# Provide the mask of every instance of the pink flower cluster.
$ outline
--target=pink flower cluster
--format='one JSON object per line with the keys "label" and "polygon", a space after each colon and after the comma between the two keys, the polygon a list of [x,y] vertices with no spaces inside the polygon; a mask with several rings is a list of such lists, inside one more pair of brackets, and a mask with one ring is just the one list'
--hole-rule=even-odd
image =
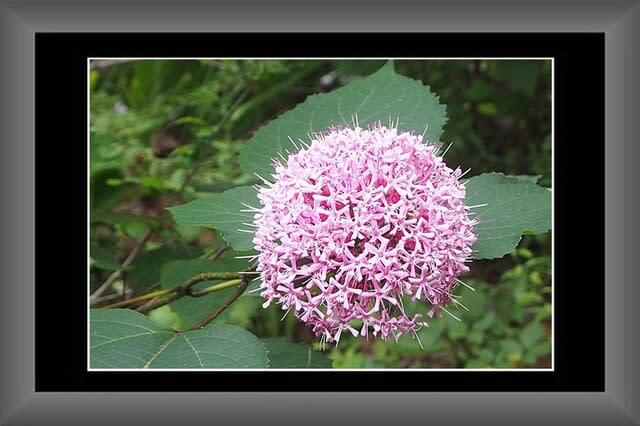
{"label": "pink flower cluster", "polygon": [[451,289],[459,283],[458,276],[467,271],[472,252],[470,246],[477,240],[472,228],[476,222],[469,218],[469,207],[464,205],[465,187],[460,181],[461,171],[450,169],[437,154],[438,145],[422,143],[422,136],[377,124],[366,129],[334,127],[325,132],[314,134],[310,146],[288,156],[285,163],[275,161],[274,183],[269,183],[257,194],[262,205],[254,219],[256,230],[253,242],[259,252],[258,265],[266,307],[273,302],[280,303],[283,310],[293,309],[297,318],[313,327],[315,334],[328,342],[338,342],[343,331],[364,336],[371,332],[385,340],[407,333],[414,336],[419,328],[426,325],[420,313],[408,316],[403,305],[406,300],[427,300],[432,306],[427,315],[431,317],[452,301]]}

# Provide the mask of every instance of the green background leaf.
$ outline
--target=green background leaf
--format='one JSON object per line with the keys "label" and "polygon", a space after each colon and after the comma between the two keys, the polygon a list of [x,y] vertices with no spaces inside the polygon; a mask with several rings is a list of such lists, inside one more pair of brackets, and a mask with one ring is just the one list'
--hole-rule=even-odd
{"label": "green background leaf", "polygon": [[244,144],[240,151],[239,161],[242,169],[249,174],[256,173],[269,180],[274,169],[271,162],[279,153],[286,156],[287,152],[296,150],[288,139],[309,141],[307,134],[325,130],[331,125],[353,126],[352,117],[357,115],[360,126],[365,126],[380,120],[384,125],[399,118],[398,127],[402,130],[414,130],[418,133],[422,133],[427,125],[429,126],[424,138],[433,141],[439,141],[446,119],[446,107],[438,103],[438,98],[423,83],[395,73],[392,61],[388,63],[375,73],[329,93],[309,96],[303,103],[260,128],[248,142]]}
{"label": "green background leaf", "polygon": [[92,261],[91,265],[96,268],[114,271],[121,270],[127,270],[131,268],[127,267],[123,267],[117,259],[108,251],[99,246],[97,243],[91,243],[90,248],[90,257]]}
{"label": "green background leaf", "polygon": [[251,223],[253,219],[253,213],[240,211],[248,209],[243,204],[258,208],[257,192],[251,186],[241,186],[181,205],[169,208],[174,217],[176,223],[182,225],[192,225],[213,228],[217,229],[228,244],[237,250],[248,250],[253,248],[252,241],[253,237],[252,233],[238,231],[238,229],[248,230],[248,227],[242,223]]}
{"label": "green background leaf", "polygon": [[521,330],[519,335],[520,341],[525,349],[530,347],[544,336],[544,332],[543,327],[539,322],[532,322]]}
{"label": "green background leaf", "polygon": [[284,338],[262,339],[268,350],[268,355],[270,362],[270,368],[331,368],[331,361],[319,352],[315,351],[308,345],[290,342]]}
{"label": "green background leaf", "polygon": [[268,364],[267,351],[263,343],[249,332],[238,327],[227,325],[213,325],[200,330],[178,333],[154,322],[140,313],[126,309],[93,309],[90,315],[90,368],[117,368],[121,369],[142,368],[266,368]]}
{"label": "green background leaf", "polygon": [[488,173],[471,178],[466,185],[467,193],[465,203],[470,206],[484,204],[488,205],[473,209],[481,221],[474,229],[478,234],[478,240],[473,247],[478,252],[473,256],[478,259],[489,259],[501,257],[513,250],[520,240],[523,232],[528,231],[534,234],[545,232],[551,228],[551,207],[552,193],[547,189],[517,177],[506,176],[500,173]]}
{"label": "green background leaf", "polygon": [[505,60],[496,62],[496,73],[498,78],[505,80],[515,89],[524,92],[527,96],[531,96],[534,94],[538,75],[538,63],[535,61],[511,60]]}
{"label": "green background leaf", "polygon": [[185,259],[193,256],[199,254],[199,251],[190,254],[184,247],[172,244],[168,244],[159,248],[146,252],[135,259],[131,265],[131,270],[129,276],[133,290],[140,291],[146,289],[160,282],[160,271],[163,264],[178,259]]}

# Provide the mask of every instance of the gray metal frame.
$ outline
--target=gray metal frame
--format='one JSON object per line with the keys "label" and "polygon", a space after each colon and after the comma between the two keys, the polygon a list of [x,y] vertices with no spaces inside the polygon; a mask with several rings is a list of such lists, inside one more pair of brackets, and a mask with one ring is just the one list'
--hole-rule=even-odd
{"label": "gray metal frame", "polygon": [[[314,3],[290,1],[270,2],[235,0],[201,3],[190,0],[169,3],[154,1],[0,1],[0,185],[2,196],[0,331],[1,335],[0,424],[135,424],[145,420],[153,424],[195,424],[265,422],[305,424],[339,422],[366,418],[369,423],[389,423],[411,417],[420,423],[559,424],[635,424],[640,423],[638,367],[638,311],[635,305],[640,292],[632,265],[638,254],[633,242],[638,240],[638,191],[633,189],[639,180],[634,161],[638,158],[640,95],[638,80],[640,73],[640,4],[636,1],[619,0],[491,1],[454,0],[417,4],[404,0],[376,4],[329,0]],[[599,166],[604,154],[606,183],[606,309],[606,391],[602,393],[295,393],[34,393],[34,381],[35,196],[34,157],[34,33],[54,31],[206,31],[482,31],[493,32],[520,31],[600,32],[606,33],[606,151],[581,153],[580,141],[575,141],[576,161],[583,161],[584,185],[588,184],[590,167]],[[584,279],[590,279],[585,266],[603,259],[589,259],[588,246],[580,241],[575,250],[583,250],[584,265],[576,265],[576,273],[584,271]],[[584,199],[583,213],[588,216],[591,208],[602,208]],[[584,311],[584,327],[590,327],[590,311]]]}

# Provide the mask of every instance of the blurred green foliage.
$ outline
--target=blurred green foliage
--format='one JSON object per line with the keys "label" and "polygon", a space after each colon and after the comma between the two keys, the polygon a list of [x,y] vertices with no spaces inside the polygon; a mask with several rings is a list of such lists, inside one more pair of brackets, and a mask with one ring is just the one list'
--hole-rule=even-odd
{"label": "blurred green foliage", "polygon": [[[328,91],[375,71],[384,61],[311,61],[212,60],[142,61],[93,61],[90,73],[90,150],[91,292],[95,291],[114,271],[123,270],[97,306],[159,286],[161,266],[178,259],[207,258],[223,243],[214,231],[175,225],[165,208],[256,180],[238,169],[237,149],[262,125],[315,93]],[[345,335],[338,346],[323,348],[336,368],[478,368],[551,367],[551,236],[527,236],[512,254],[496,261],[477,261],[463,280],[476,291],[459,286],[455,293],[469,310],[451,310],[460,321],[446,315],[429,321],[430,326],[419,332],[421,344],[407,336],[394,343]],[[453,143],[447,154],[448,165],[471,169],[469,176],[495,170],[514,175],[540,176],[539,184],[551,187],[551,61],[438,60],[434,61],[396,61],[396,71],[428,84],[447,107],[448,122],[441,142]],[[242,297],[218,320],[243,327],[262,338],[285,338],[298,342],[316,342],[310,331],[276,306],[262,309],[260,298]],[[165,325],[184,328],[185,322],[166,305],[150,313],[149,317]],[[124,268],[120,266],[140,241],[140,255]],[[426,307],[408,302],[404,306],[423,313]]]}

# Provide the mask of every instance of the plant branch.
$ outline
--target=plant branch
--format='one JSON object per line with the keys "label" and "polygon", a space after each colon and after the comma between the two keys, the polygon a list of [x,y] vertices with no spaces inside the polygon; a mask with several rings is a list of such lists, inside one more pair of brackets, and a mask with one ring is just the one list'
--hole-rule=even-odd
{"label": "plant branch", "polygon": [[168,294],[168,295],[161,298],[157,300],[151,299],[148,303],[144,304],[136,309],[136,311],[143,313],[149,312],[157,308],[168,304],[184,296],[186,294],[172,293]]}
{"label": "plant branch", "polygon": [[135,303],[152,299],[166,295],[174,291],[174,289],[166,289],[164,290],[159,290],[148,293],[135,297],[125,300],[107,305],[101,308],[106,309],[117,308],[130,305]]}
{"label": "plant branch", "polygon": [[100,297],[95,300],[92,306],[100,307],[97,305],[108,303],[112,301],[123,297],[127,297],[131,295],[132,293],[133,292],[129,289],[124,290],[126,291],[120,292],[119,292]]}
{"label": "plant branch", "polygon": [[187,283],[182,286],[178,287],[179,288],[178,292],[183,292],[188,293],[190,288],[194,285],[198,283],[203,281],[214,280],[228,280],[239,279],[243,276],[236,272],[213,272],[209,273],[203,273],[195,276],[190,279]]}
{"label": "plant branch", "polygon": [[194,297],[201,297],[217,291],[236,286],[242,282],[242,279],[233,279],[206,288],[201,290],[195,290],[190,288],[181,292],[173,292],[166,295],[158,300],[152,300],[148,303],[137,308],[137,312],[145,313],[162,306],[170,303],[185,296]]}
{"label": "plant branch", "polygon": [[210,260],[216,260],[226,251],[231,247],[227,246],[223,246],[225,245],[218,247],[212,255],[211,254]]}
{"label": "plant branch", "polygon": [[[90,304],[93,305],[95,304],[97,299],[122,275],[123,270],[121,268],[120,270],[114,271],[100,287],[98,287],[90,297]],[[152,231],[147,231],[137,242],[133,249],[127,257],[122,264],[122,268],[126,267],[134,260],[141,250],[143,246],[148,239],[151,235]]]}
{"label": "plant branch", "polygon": [[[184,284],[175,288],[158,290],[154,291],[132,298],[105,306],[102,308],[117,308],[134,304],[138,302],[156,299],[156,298],[166,296],[169,301],[156,305],[155,302],[152,306],[160,306],[181,297],[187,295],[191,296],[190,288],[199,282],[211,280],[222,280],[239,279],[241,275],[235,272],[211,272],[195,275]],[[142,311],[147,311],[146,304],[137,309],[145,308]],[[175,292],[175,296],[171,294]]]}
{"label": "plant branch", "polygon": [[[239,285],[234,292],[225,299],[222,304],[213,311],[206,317],[199,322],[194,326],[190,329],[193,330],[202,329],[216,318],[226,309],[239,297],[243,294],[251,280],[251,276],[248,274],[244,274],[240,280]],[[257,266],[255,263],[245,272],[254,272]]]}
{"label": "plant branch", "polygon": [[230,249],[230,247],[224,245],[219,247],[211,249],[207,251],[197,258],[202,259],[217,260],[226,250]]}
{"label": "plant branch", "polygon": [[242,281],[242,279],[232,279],[234,280],[229,280],[222,283],[216,284],[206,288],[198,290],[199,289],[190,289],[187,294],[191,297],[201,297],[213,292],[218,291],[239,285]]}
{"label": "plant branch", "polygon": [[203,328],[216,318],[227,308],[240,296],[243,294],[249,283],[249,279],[246,277],[240,280],[240,284],[236,290],[230,295],[225,299],[223,303],[206,317],[190,329],[195,330]]}

